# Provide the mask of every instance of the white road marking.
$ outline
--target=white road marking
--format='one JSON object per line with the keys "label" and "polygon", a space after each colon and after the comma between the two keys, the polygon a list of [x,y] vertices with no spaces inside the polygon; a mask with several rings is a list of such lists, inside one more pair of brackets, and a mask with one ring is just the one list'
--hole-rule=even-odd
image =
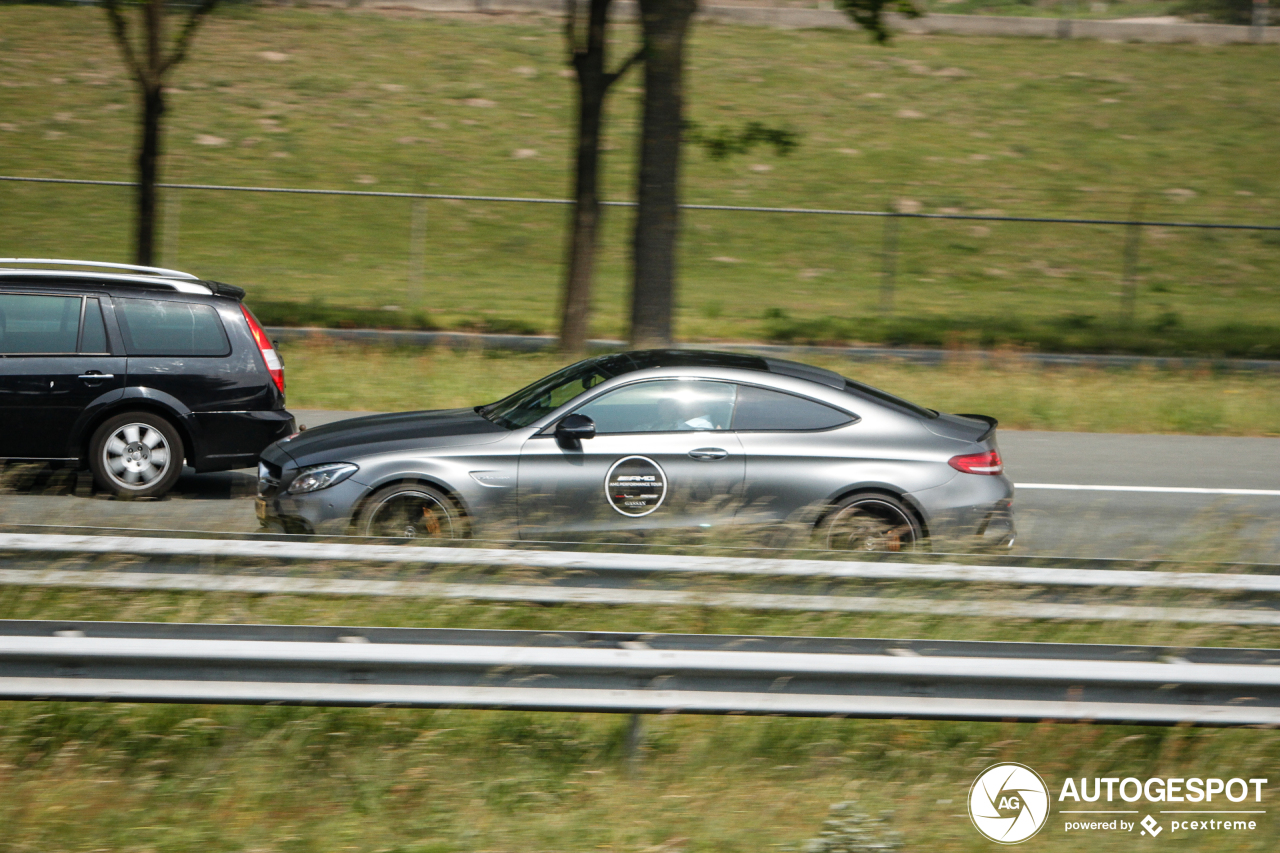
{"label": "white road marking", "polygon": [[1035,483],[1014,483],[1017,489],[1044,490],[1134,492],[1151,493],[1254,496],[1280,496],[1280,490],[1251,489],[1174,487],[1065,484]]}

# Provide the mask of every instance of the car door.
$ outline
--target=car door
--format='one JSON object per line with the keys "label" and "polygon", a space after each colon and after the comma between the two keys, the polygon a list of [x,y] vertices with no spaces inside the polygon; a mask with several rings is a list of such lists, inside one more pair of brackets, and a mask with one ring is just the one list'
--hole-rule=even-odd
{"label": "car door", "polygon": [[730,428],[737,388],[731,383],[700,380],[656,379],[629,383],[602,394],[574,410],[595,422],[596,436],[563,447],[549,428],[527,440],[522,449],[518,472],[518,495],[521,536],[535,538],[581,533],[651,529],[706,527],[733,520],[745,470],[741,444]]}
{"label": "car door", "polygon": [[763,523],[795,520],[797,513],[819,505],[854,474],[853,469],[858,466],[860,438],[856,431],[857,416],[806,397],[756,386],[739,385],[733,428],[741,442],[746,460],[745,483],[738,521],[745,523]]}
{"label": "car door", "polygon": [[84,409],[104,395],[122,388],[125,380],[125,358],[111,354],[98,298],[78,295],[27,293],[0,293],[0,458],[65,459],[77,455],[70,445],[73,426]]}

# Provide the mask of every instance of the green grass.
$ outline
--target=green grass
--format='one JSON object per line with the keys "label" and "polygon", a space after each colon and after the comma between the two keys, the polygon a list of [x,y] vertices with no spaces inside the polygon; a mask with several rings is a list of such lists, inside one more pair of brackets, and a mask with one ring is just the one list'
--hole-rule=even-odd
{"label": "green grass", "polygon": [[[728,204],[941,211],[1124,218],[1141,195],[1147,219],[1275,222],[1280,175],[1275,169],[1274,46],[1146,45],[1024,39],[902,37],[885,49],[845,31],[780,31],[699,24],[690,43],[689,114],[709,132],[755,120],[801,133],[800,148],[785,158],[763,149],[721,162],[691,149],[683,176],[686,200]],[[552,19],[508,17],[482,21],[315,10],[233,7],[210,20],[172,85],[164,178],[183,182],[562,197],[567,193],[573,89],[564,76],[562,35]],[[1118,227],[904,220],[899,237],[896,313],[924,324],[910,342],[981,335],[1028,346],[1272,354],[1280,317],[1280,239],[1267,234],[1147,228],[1142,235],[1135,330],[1122,334],[1064,336],[1061,327],[1081,320],[1109,329],[1119,315],[1124,234]],[[559,206],[429,202],[423,285],[409,281],[410,202],[402,200],[187,192],[168,220],[179,226],[163,243],[163,261],[250,287],[250,303],[318,303],[328,309],[383,309],[401,325],[554,330],[566,210]],[[884,221],[878,219],[691,211],[684,218],[677,332],[684,340],[755,339],[778,334],[777,313],[843,341],[904,339],[877,316]],[[129,179],[133,93],[98,9],[7,5],[0,8],[0,158],[8,174]],[[0,253],[127,260],[129,223],[126,188],[2,184]],[[593,334],[617,336],[625,332],[628,212],[613,208],[606,217]],[[630,195],[639,78],[627,77],[610,100],[604,187],[611,198]],[[621,26],[618,57],[635,38]]]}
{"label": "green grass", "polygon": [[[1272,777],[1280,749],[1277,732],[1076,725],[660,716],[646,718],[638,772],[629,777],[624,756],[625,718],[606,715],[45,703],[0,703],[1,846],[11,851],[414,851],[670,851],[748,853],[792,847],[818,834],[829,804],[857,797],[866,811],[896,810],[889,823],[904,834],[905,850],[983,851],[990,848],[963,816],[968,787],[980,770],[1002,759],[1028,763],[1056,785],[1067,775]],[[22,589],[0,589],[0,617],[9,618],[99,619],[631,631],[681,631],[1276,647],[1276,629],[827,614],[768,615],[680,608],[493,606],[446,602]],[[1274,847],[1275,818],[1268,813],[1255,833],[1178,840],[1180,849],[1262,851]],[[1036,841],[1037,849],[1056,851],[1130,850],[1131,837],[1066,835],[1052,823]],[[1273,779],[1263,804],[1277,794]]]}
{"label": "green grass", "polygon": [[[1039,368],[1013,360],[984,364],[960,360],[936,367],[882,363],[852,363],[838,359],[801,356],[801,360],[824,366],[930,407],[953,412],[979,412],[998,417],[1002,429],[1225,435],[1280,435],[1280,376],[1144,369]],[[379,411],[461,407],[491,402],[564,365],[571,359],[559,355],[393,349],[318,341],[284,345],[289,407],[296,409],[312,408]]]}

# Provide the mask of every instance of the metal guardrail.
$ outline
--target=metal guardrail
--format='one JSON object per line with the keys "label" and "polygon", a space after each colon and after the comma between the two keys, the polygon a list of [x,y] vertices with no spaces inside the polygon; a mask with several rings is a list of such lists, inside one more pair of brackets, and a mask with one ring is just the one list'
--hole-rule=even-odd
{"label": "metal guardrail", "polygon": [[[1250,601],[1249,606],[1215,607],[1134,603],[1129,592],[1119,601],[1098,596],[1098,589],[1193,591],[1232,595],[1280,592],[1280,576],[1239,574],[908,563],[772,559],[646,554],[569,552],[241,540],[0,534],[0,554],[7,554],[0,585],[263,594],[399,597],[584,605],[677,606],[771,611],[905,613],[996,619],[1011,618],[1165,622],[1196,624],[1280,626],[1280,610],[1271,602]],[[847,589],[824,588],[816,595],[812,586],[862,580],[907,583],[950,582],[1017,585],[1036,590],[1058,587],[1089,590],[1086,601],[1040,600],[992,600],[986,597],[952,598],[945,592],[924,597],[903,596],[901,587],[852,596]],[[281,575],[300,561],[312,572],[316,564],[385,563],[485,570],[479,574],[407,580]],[[162,561],[124,571],[46,566],[48,554],[141,557]],[[211,557],[239,564],[271,560],[285,565],[248,574],[209,573]],[[714,580],[800,583],[800,588],[739,591],[715,587]],[[198,559],[196,564],[166,565],[164,559]],[[518,570],[514,578],[493,574],[494,570]],[[520,571],[538,569],[544,573],[532,579]]]}
{"label": "metal guardrail", "polygon": [[0,621],[0,698],[92,701],[477,708],[591,712],[737,714],[1033,721],[1051,719],[1123,723],[1235,726],[1280,726],[1280,650],[743,636],[48,621]]}
{"label": "metal guardrail", "polygon": [[579,583],[545,583],[389,581],[348,578],[285,577],[269,575],[177,573],[153,571],[101,571],[0,569],[0,585],[90,589],[292,595],[395,597],[493,602],[650,607],[687,607],[765,611],[917,614],[1002,620],[1013,619],[1150,622],[1280,627],[1280,610],[1263,608],[1166,606],[1123,604],[1095,600],[1083,603],[863,595],[742,592],[639,586],[592,586]]}
{"label": "metal guardrail", "polygon": [[[1007,364],[1011,361],[1048,366],[1088,366],[1100,368],[1120,368],[1151,367],[1160,369],[1280,372],[1280,360],[1194,357],[1144,356],[1087,353],[997,352],[978,350],[950,350],[909,347],[872,347],[718,343],[713,346],[695,343],[676,343],[676,348],[697,349],[710,348],[775,356],[813,355],[842,358],[857,362],[885,361],[937,365],[952,361],[963,361]],[[549,335],[526,335],[440,331],[267,326],[266,331],[273,340],[291,342],[320,339],[397,347],[409,346],[494,349],[521,352],[537,352],[555,348],[559,339]],[[587,348],[589,352],[626,350],[629,344],[619,339],[588,339]]]}
{"label": "metal guardrail", "polygon": [[413,546],[247,540],[55,535],[12,533],[0,534],[0,552],[244,558],[297,561],[368,562],[495,568],[534,568],[593,573],[663,574],[701,576],[713,575],[843,580],[859,579],[1004,584],[1280,593],[1280,575],[1018,567],[1014,566],[753,558],[595,552],[545,551],[487,548]]}

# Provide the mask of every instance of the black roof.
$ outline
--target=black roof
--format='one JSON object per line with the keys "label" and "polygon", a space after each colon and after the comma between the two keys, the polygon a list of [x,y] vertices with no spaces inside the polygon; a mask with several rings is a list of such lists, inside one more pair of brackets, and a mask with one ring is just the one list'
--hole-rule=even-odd
{"label": "black roof", "polygon": [[747,354],[697,350],[656,349],[599,356],[597,361],[605,371],[615,376],[638,370],[665,367],[707,367],[749,370],[773,373],[812,381],[839,389],[845,389],[846,379],[831,371],[795,362]]}

